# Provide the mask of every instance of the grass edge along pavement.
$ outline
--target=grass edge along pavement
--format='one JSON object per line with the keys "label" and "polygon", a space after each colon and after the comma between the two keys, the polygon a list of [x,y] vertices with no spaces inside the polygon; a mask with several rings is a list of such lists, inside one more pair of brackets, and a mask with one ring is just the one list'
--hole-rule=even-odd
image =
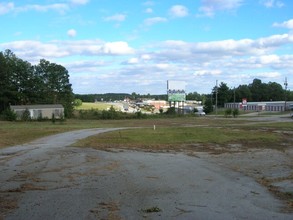
{"label": "grass edge along pavement", "polygon": [[[180,117],[178,118],[135,119],[127,120],[87,120],[69,119],[62,123],[58,122],[54,124],[48,121],[42,122],[35,121],[27,122],[14,122],[0,121],[0,148],[23,144],[41,137],[74,130],[93,128],[103,128],[126,127],[147,127],[152,129],[155,124],[157,128],[157,132],[162,132],[161,128],[188,127],[231,128],[239,129],[237,128],[249,129],[253,128],[267,131],[280,130],[293,131],[293,123],[266,123],[249,121],[238,119],[217,118],[203,117]],[[212,134],[207,137],[211,137],[214,135]],[[183,137],[187,135],[184,133]]]}
{"label": "grass edge along pavement", "polygon": [[[198,152],[204,151],[210,154],[235,153],[244,153],[250,150],[261,149],[266,149],[277,150],[281,152],[285,152],[286,148],[291,146],[292,138],[288,139],[288,135],[281,132],[276,132],[272,129],[263,129],[263,127],[259,127],[255,130],[251,130],[244,126],[244,129],[231,127],[232,128],[224,128],[218,127],[214,128],[202,127],[161,128],[154,130],[150,128],[132,129],[116,131],[108,133],[104,133],[83,139],[72,145],[76,147],[88,147],[100,150],[117,150],[127,149],[151,152],[176,152],[181,151],[189,153],[193,156]],[[268,177],[259,178],[244,172],[244,175],[248,175],[255,179],[260,184],[267,188],[274,196],[286,203],[286,207],[281,210],[285,212],[293,213],[293,192],[289,191],[284,191],[273,185],[276,179]],[[293,181],[293,173],[283,179]],[[212,140],[208,138],[211,133],[214,137]],[[178,137],[186,139],[183,143]],[[277,129],[283,123],[278,123]],[[238,146],[235,151],[235,145]],[[274,125],[270,124],[270,128]]]}
{"label": "grass edge along pavement", "polygon": [[29,122],[17,121],[12,122],[10,121],[0,121],[0,149],[3,148],[16,145],[23,144],[42,137],[59,133],[75,130],[93,128],[103,128],[126,127],[149,127],[155,124],[159,126],[181,126],[182,124],[189,125],[199,124],[206,123],[204,124],[214,123],[213,120],[204,120],[200,118],[190,117],[182,117],[176,118],[166,118],[146,119],[116,120],[91,120],[69,119],[61,123],[62,122],[51,123],[51,121],[27,121]]}
{"label": "grass edge along pavement", "polygon": [[269,147],[270,148],[282,150],[286,145],[279,147],[275,147],[282,141],[288,142],[286,140],[282,140],[283,134],[272,132],[268,135],[266,131],[259,129],[252,131],[246,128],[243,129],[231,127],[184,127],[159,127],[157,126],[155,131],[153,128],[127,129],[105,133],[89,137],[79,141],[72,145],[74,146],[81,147],[89,147],[97,149],[123,148],[128,149],[152,151],[180,151],[185,150],[204,151],[208,151],[211,153],[218,153],[229,152],[224,148],[234,145],[241,145],[244,149],[256,146],[263,148]]}

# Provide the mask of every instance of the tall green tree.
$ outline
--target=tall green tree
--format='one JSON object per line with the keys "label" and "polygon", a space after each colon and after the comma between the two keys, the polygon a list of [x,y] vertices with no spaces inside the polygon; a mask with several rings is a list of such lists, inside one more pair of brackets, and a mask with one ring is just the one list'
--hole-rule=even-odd
{"label": "tall green tree", "polygon": [[61,104],[65,107],[65,112],[66,116],[71,116],[73,109],[73,104],[74,98],[71,85],[69,80],[69,76],[68,72],[66,68],[60,65],[41,59],[39,64],[36,67],[37,73],[41,79],[43,84],[39,86],[44,99],[46,103]]}
{"label": "tall green tree", "polygon": [[266,93],[265,90],[266,90],[265,86],[260,79],[254,79],[252,83],[250,85],[249,83],[249,88],[251,92],[252,96],[252,101],[258,102],[261,101],[266,101],[266,96],[265,98]]}
{"label": "tall green tree", "polygon": [[284,100],[285,98],[285,92],[281,85],[275,82],[269,82],[267,85],[267,100],[276,101]]}
{"label": "tall green tree", "polygon": [[242,102],[242,99],[246,98],[248,101],[252,101],[252,95],[250,90],[248,86],[249,85],[239,85],[237,89],[235,91],[235,97],[236,95],[235,100],[237,102]]}
{"label": "tall green tree", "polygon": [[212,99],[211,98],[207,96],[205,102],[204,101],[204,105],[203,109],[206,114],[207,114],[213,111],[213,106]]}
{"label": "tall green tree", "polygon": [[9,84],[8,67],[4,54],[1,51],[0,53],[0,91],[0,112],[1,112],[6,108],[8,107],[9,103],[9,94],[8,96],[9,90]]}
{"label": "tall green tree", "polygon": [[215,86],[213,89],[213,100],[215,104],[217,98],[217,105],[223,108],[225,103],[230,101],[231,99],[231,92],[229,88],[226,83],[223,82],[222,81],[218,87]]}

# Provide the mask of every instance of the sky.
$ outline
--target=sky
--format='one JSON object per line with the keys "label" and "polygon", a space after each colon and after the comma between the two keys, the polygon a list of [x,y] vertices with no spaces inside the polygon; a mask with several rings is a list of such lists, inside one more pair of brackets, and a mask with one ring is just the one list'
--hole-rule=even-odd
{"label": "sky", "polygon": [[10,0],[0,0],[0,23],[1,27],[0,42],[0,51],[11,50],[16,56],[37,65],[41,58],[64,66],[69,72],[73,90],[75,94],[112,93],[164,94],[167,90],[167,81],[184,81],[186,93],[195,92],[202,94],[209,94],[215,85],[224,82],[230,89],[244,84],[248,85],[256,78],[260,79],[263,83],[276,82],[283,86],[287,77],[288,89],[293,91],[293,0],[143,0]]}

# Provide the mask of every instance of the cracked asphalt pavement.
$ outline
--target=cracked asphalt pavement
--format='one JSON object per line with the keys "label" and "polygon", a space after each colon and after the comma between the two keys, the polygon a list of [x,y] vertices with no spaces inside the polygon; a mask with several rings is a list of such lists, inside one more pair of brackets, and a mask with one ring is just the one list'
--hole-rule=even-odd
{"label": "cracked asphalt pavement", "polygon": [[282,213],[283,202],[274,197],[268,190],[259,184],[253,179],[238,172],[215,164],[204,158],[194,157],[179,153],[155,153],[121,150],[109,152],[96,150],[89,148],[76,148],[68,146],[78,140],[94,134],[113,131],[117,129],[88,129],[64,133],[43,138],[24,145],[11,147],[0,150],[0,219],[21,219],[25,220],[44,219],[227,219],[293,219],[292,213]]}

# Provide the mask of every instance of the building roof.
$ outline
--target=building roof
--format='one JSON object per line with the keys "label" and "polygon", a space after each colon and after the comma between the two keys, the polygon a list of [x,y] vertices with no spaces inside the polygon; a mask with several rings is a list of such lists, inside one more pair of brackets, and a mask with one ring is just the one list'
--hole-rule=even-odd
{"label": "building roof", "polygon": [[45,104],[41,105],[11,105],[10,108],[14,110],[29,109],[49,109],[53,108],[55,109],[59,108],[63,109],[63,106],[60,104]]}

